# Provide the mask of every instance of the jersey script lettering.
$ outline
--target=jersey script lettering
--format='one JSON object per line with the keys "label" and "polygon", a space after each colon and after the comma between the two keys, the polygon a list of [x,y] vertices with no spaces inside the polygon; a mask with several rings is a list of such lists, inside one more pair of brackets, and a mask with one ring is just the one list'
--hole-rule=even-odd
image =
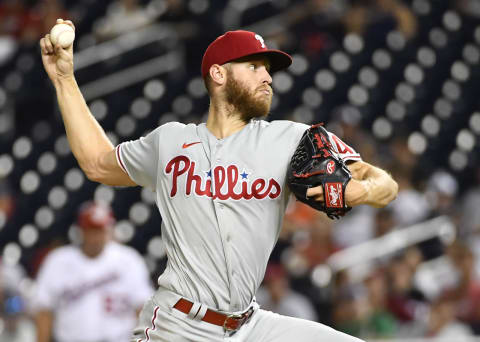
{"label": "jersey script lettering", "polygon": [[[281,186],[275,179],[271,178],[267,181],[261,177],[249,182],[243,177],[240,181],[240,171],[236,165],[222,166],[217,166],[211,171],[206,172],[205,178],[195,173],[195,169],[196,163],[185,156],[178,156],[171,159],[167,164],[165,170],[166,175],[172,173],[172,187],[170,193],[170,197],[174,197],[178,191],[178,187],[179,177],[186,174],[186,183],[185,194],[189,195],[193,192],[199,196],[206,196],[215,199],[225,200],[230,199],[236,200],[245,199],[262,199],[266,198],[275,199],[281,194]],[[241,192],[235,192],[235,188],[240,184]],[[213,181],[213,192],[212,194],[212,183]]]}

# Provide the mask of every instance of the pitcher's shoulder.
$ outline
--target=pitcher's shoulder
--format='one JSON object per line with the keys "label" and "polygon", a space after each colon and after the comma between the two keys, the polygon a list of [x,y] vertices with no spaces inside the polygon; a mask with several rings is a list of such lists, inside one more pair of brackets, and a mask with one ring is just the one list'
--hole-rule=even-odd
{"label": "pitcher's shoulder", "polygon": [[277,120],[269,122],[262,120],[256,120],[251,123],[251,129],[258,131],[264,134],[272,135],[276,136],[287,136],[292,135],[296,136],[303,133],[309,126],[305,124],[287,120]]}
{"label": "pitcher's shoulder", "polygon": [[181,131],[188,127],[189,126],[193,125],[196,126],[193,124],[189,124],[187,125],[183,123],[177,122],[167,122],[157,127],[157,129],[159,129],[163,131],[172,131],[176,132]]}
{"label": "pitcher's shoulder", "polygon": [[252,128],[264,129],[275,130],[280,130],[297,129],[304,130],[308,128],[309,126],[305,124],[292,121],[288,120],[276,120],[272,121],[258,120],[252,120],[251,124]]}
{"label": "pitcher's shoulder", "polygon": [[197,125],[193,124],[188,124],[188,125],[178,122],[167,122],[157,127],[150,132],[150,134],[151,134],[163,137],[163,138],[168,137],[169,139],[177,137],[181,137],[187,130],[191,129]]}

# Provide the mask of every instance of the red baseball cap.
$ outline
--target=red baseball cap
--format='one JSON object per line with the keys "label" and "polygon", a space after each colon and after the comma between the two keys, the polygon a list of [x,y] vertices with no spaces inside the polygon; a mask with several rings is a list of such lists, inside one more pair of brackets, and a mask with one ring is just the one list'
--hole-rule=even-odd
{"label": "red baseball cap", "polygon": [[113,226],[115,224],[115,220],[112,209],[108,204],[101,202],[85,202],[80,208],[77,221],[79,227],[84,229],[88,228],[103,229]]}
{"label": "red baseball cap", "polygon": [[269,58],[271,66],[270,73],[286,68],[292,64],[292,57],[288,54],[279,50],[268,49],[263,38],[259,35],[253,32],[240,30],[229,31],[215,39],[208,47],[205,52],[202,61],[201,71],[204,78],[207,75],[211,66],[215,64],[221,65],[234,60],[247,56],[260,54],[265,55]]}

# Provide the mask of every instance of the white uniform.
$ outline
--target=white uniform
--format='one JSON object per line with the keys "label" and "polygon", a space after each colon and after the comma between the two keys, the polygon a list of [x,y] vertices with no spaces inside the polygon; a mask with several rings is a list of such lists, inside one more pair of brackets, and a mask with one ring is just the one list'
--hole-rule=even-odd
{"label": "white uniform", "polygon": [[[271,122],[252,120],[243,129],[224,139],[217,139],[204,125],[169,123],[161,126],[145,137],[118,145],[116,149],[119,164],[137,184],[156,190],[156,200],[162,219],[162,236],[167,250],[168,262],[165,272],[158,279],[160,287],[155,296],[145,307],[133,341],[215,341],[217,336],[224,336],[222,327],[199,321],[201,314],[207,308],[228,313],[245,311],[252,304],[255,294],[263,278],[268,260],[279,234],[285,209],[290,195],[286,185],[286,172],[289,161],[307,125],[286,121]],[[172,307],[181,296],[200,305],[199,314],[194,321]],[[353,150],[332,134],[331,139],[344,159],[360,160],[360,156]],[[256,310],[251,321],[243,326],[233,337],[237,338],[252,333],[247,327],[263,317],[263,310]],[[272,329],[267,320],[260,325],[262,333]],[[268,340],[267,335],[253,339],[250,334],[247,341],[259,341]],[[333,330],[320,324],[309,322],[328,331]],[[273,325],[279,324],[279,316],[274,316]],[[174,319],[183,317],[183,323]]]}
{"label": "white uniform", "polygon": [[132,330],[136,323],[136,311],[153,293],[149,278],[149,274],[143,259],[133,248],[113,242],[108,242],[99,256],[95,258],[89,258],[77,246],[67,246],[58,248],[49,254],[42,265],[37,280],[37,292],[34,305],[35,310],[48,310],[54,314],[53,335],[56,342],[116,342],[129,341]]}

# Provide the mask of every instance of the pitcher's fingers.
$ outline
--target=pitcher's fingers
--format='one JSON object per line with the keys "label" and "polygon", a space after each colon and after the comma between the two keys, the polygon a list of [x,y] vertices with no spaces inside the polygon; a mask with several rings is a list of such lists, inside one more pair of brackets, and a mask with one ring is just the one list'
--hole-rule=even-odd
{"label": "pitcher's fingers", "polygon": [[50,34],[46,34],[45,37],[45,46],[47,50],[50,54],[54,52],[54,48],[52,43],[50,39]]}
{"label": "pitcher's fingers", "polygon": [[73,54],[73,43],[65,49],[63,49],[64,51],[70,53],[68,54]]}
{"label": "pitcher's fingers", "polygon": [[48,53],[45,47],[45,38],[41,38],[39,43],[41,50],[42,54],[46,54],[44,55],[48,54]]}
{"label": "pitcher's fingers", "polygon": [[318,187],[309,188],[306,193],[307,197],[314,197],[318,195],[323,195],[323,190],[321,186],[316,186]]}
{"label": "pitcher's fingers", "polygon": [[75,27],[72,21],[70,20],[65,20],[63,23],[68,25],[72,27],[74,30],[75,32]]}
{"label": "pitcher's fingers", "polygon": [[69,51],[68,53],[67,50],[63,48],[62,47],[60,44],[56,44],[54,47],[55,51],[55,55],[63,59],[64,60],[68,60],[70,57]]}
{"label": "pitcher's fingers", "polygon": [[59,43],[58,43],[54,45],[55,54],[60,57],[62,57],[62,53],[63,49]]}

